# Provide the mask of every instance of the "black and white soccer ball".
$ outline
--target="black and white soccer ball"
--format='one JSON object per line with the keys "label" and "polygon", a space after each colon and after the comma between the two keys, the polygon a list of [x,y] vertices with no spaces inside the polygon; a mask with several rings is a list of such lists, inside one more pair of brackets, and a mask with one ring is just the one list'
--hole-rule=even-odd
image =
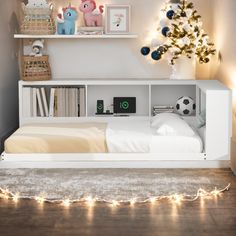
{"label": "black and white soccer ball", "polygon": [[194,101],[191,97],[186,96],[182,96],[184,97],[179,98],[176,103],[176,111],[181,115],[188,116],[192,115],[195,111],[196,109],[196,105]]}

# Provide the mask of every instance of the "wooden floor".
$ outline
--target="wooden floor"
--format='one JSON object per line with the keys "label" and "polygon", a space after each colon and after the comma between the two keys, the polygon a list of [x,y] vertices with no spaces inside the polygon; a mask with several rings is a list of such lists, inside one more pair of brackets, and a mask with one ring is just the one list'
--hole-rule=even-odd
{"label": "wooden floor", "polygon": [[20,201],[16,204],[8,200],[0,200],[0,236],[16,236],[20,235],[25,236],[31,236],[38,235],[42,236],[53,235],[58,236],[73,235],[80,236],[93,235],[104,236],[108,235],[117,236],[115,235],[124,236],[154,235],[161,236],[190,236],[194,235],[225,236],[236,236],[236,178],[230,170],[222,170],[217,173],[227,179],[231,186],[230,191],[217,198],[204,200],[204,201],[199,200],[194,202],[185,202],[178,205],[164,200],[153,205],[147,204],[140,204],[132,207],[128,206],[121,206],[114,208],[108,205],[102,203],[96,204],[93,208],[79,204],[74,205],[67,209],[61,206],[48,204],[40,206],[33,201]]}

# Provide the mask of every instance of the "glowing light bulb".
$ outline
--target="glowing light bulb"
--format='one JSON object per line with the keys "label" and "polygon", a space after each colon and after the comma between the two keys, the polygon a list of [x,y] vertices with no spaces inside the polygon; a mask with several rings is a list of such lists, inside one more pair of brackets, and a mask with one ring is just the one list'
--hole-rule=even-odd
{"label": "glowing light bulb", "polygon": [[118,201],[114,200],[113,200],[111,204],[113,206],[111,207],[116,207],[120,205]]}
{"label": "glowing light bulb", "polygon": [[39,204],[43,204],[45,202],[45,198],[40,196],[36,196],[38,197],[35,197],[35,199]]}
{"label": "glowing light bulb", "polygon": [[156,197],[151,197],[149,200],[150,203],[153,204],[156,202]]}
{"label": "glowing light bulb", "polygon": [[93,207],[95,203],[96,200],[94,199],[90,196],[89,196],[85,198],[86,203],[89,207]]}
{"label": "glowing light bulb", "polygon": [[175,203],[180,204],[183,199],[183,196],[181,195],[176,194],[172,196],[172,199]]}
{"label": "glowing light bulb", "polygon": [[220,191],[215,188],[215,190],[214,190],[210,193],[214,196],[218,196],[220,193]]}
{"label": "glowing light bulb", "polygon": [[66,199],[62,201],[62,205],[66,207],[68,207],[72,204],[71,203],[69,199]]}
{"label": "glowing light bulb", "polygon": [[133,206],[135,205],[136,201],[135,197],[134,199],[131,199],[130,201],[130,205]]}
{"label": "glowing light bulb", "polygon": [[15,203],[17,203],[19,199],[19,193],[17,193],[12,197],[14,198],[12,198]]}

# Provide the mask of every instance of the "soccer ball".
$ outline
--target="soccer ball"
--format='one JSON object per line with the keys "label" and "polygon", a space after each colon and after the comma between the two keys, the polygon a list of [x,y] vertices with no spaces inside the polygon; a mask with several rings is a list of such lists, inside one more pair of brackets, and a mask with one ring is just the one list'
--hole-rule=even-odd
{"label": "soccer ball", "polygon": [[189,116],[193,114],[196,109],[196,105],[194,101],[191,97],[184,96],[180,98],[177,101],[176,106],[176,110],[180,115]]}

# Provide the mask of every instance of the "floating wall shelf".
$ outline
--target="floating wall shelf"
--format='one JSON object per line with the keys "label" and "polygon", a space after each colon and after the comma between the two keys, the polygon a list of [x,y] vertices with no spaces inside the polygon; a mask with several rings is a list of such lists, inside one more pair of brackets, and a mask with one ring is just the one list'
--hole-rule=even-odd
{"label": "floating wall shelf", "polygon": [[20,34],[16,34],[15,33],[14,38],[19,39],[32,39],[36,38],[47,39],[133,39],[138,37],[138,35],[136,34],[122,34],[112,35],[108,34],[98,35],[30,35]]}

